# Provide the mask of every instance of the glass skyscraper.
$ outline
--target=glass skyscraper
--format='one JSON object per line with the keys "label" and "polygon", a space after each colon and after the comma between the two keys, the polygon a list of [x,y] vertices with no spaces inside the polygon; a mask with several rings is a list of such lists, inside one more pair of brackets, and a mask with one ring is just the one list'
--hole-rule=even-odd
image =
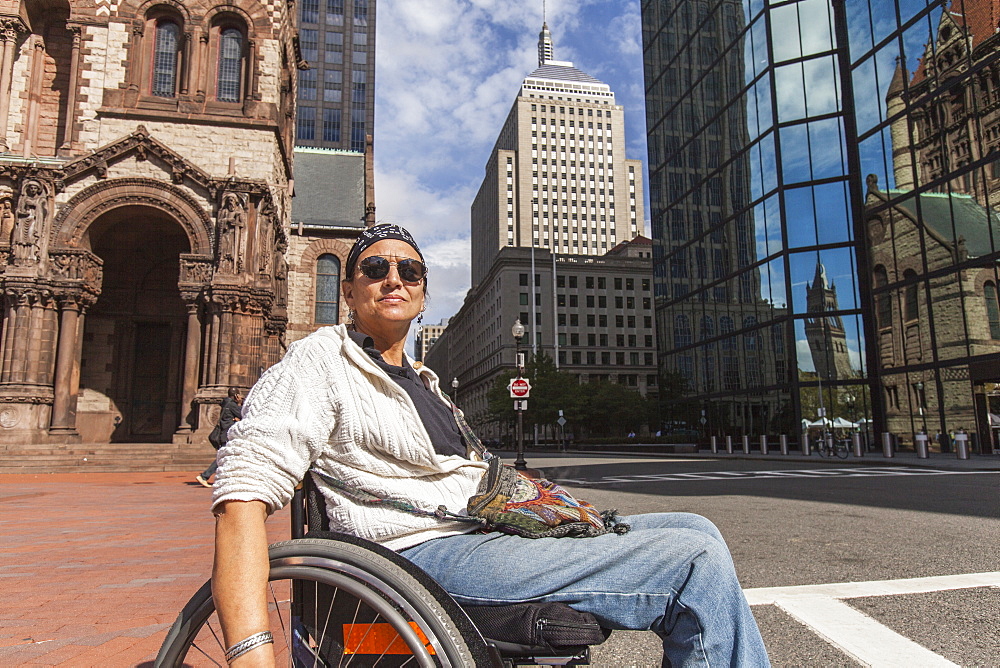
{"label": "glass skyscraper", "polygon": [[992,122],[1000,88],[997,41],[990,0],[945,3],[899,0],[716,0],[712,2],[646,0],[642,8],[655,298],[661,369],[686,381],[687,421],[704,415],[706,433],[796,436],[810,427],[862,432],[873,444],[875,431],[892,431],[905,443],[918,428],[947,433],[960,427],[988,435],[992,392],[1000,388],[1000,365],[992,333],[1000,340],[1000,309],[996,304],[996,268],[1000,229],[991,210],[1000,175],[992,145],[1000,143],[1000,125]]}

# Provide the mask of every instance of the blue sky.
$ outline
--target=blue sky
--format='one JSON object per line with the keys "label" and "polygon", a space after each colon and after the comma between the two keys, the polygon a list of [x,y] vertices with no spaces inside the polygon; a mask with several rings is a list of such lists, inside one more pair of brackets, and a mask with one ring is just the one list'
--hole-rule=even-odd
{"label": "blue sky", "polygon": [[[469,210],[484,175],[485,163],[518,91],[521,80],[537,66],[537,41],[542,22],[542,0],[406,0],[378,3],[376,46],[375,158],[377,219],[404,225],[414,233],[430,266],[430,295],[425,322],[434,323],[457,312],[469,287]],[[625,110],[627,157],[646,160],[639,0],[548,0],[546,18],[553,38],[556,59],[573,61],[575,66],[610,85]]]}

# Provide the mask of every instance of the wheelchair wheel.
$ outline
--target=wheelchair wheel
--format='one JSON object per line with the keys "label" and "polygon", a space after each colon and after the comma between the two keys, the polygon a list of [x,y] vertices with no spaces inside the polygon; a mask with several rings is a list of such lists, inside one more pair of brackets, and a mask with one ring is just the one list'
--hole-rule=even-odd
{"label": "wheelchair wheel", "polygon": [[[428,588],[424,574],[396,554],[377,546],[356,544],[352,541],[303,538],[270,546],[269,609],[277,664],[292,666],[407,666],[434,667],[488,665],[492,661],[484,643],[459,607],[431,580]],[[225,666],[223,639],[208,581],[189,601],[168,633],[156,660],[156,667],[205,666]]]}

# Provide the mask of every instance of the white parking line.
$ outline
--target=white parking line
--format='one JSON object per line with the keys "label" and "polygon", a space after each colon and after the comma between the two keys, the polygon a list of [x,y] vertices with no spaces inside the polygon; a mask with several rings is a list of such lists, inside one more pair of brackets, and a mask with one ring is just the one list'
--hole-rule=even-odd
{"label": "white parking line", "polygon": [[775,605],[853,658],[868,666],[888,668],[901,665],[940,666],[952,666],[956,665],[887,627],[876,620],[840,600],[861,597],[923,593],[967,588],[986,587],[1000,587],[1000,571],[992,572],[905,579],[746,589],[745,594],[750,605]]}

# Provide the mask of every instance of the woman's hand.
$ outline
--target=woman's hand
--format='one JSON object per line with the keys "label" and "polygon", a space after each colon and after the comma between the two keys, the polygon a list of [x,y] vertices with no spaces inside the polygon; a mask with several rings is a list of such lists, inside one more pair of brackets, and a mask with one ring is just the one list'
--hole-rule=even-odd
{"label": "woman's hand", "polygon": [[[212,584],[213,597],[219,616],[226,648],[258,632],[269,630],[266,590],[269,570],[266,533],[264,522],[268,513],[266,504],[260,501],[225,501],[216,508],[216,537]],[[266,644],[248,652],[232,662],[232,668],[255,666],[274,667],[273,645]]]}

